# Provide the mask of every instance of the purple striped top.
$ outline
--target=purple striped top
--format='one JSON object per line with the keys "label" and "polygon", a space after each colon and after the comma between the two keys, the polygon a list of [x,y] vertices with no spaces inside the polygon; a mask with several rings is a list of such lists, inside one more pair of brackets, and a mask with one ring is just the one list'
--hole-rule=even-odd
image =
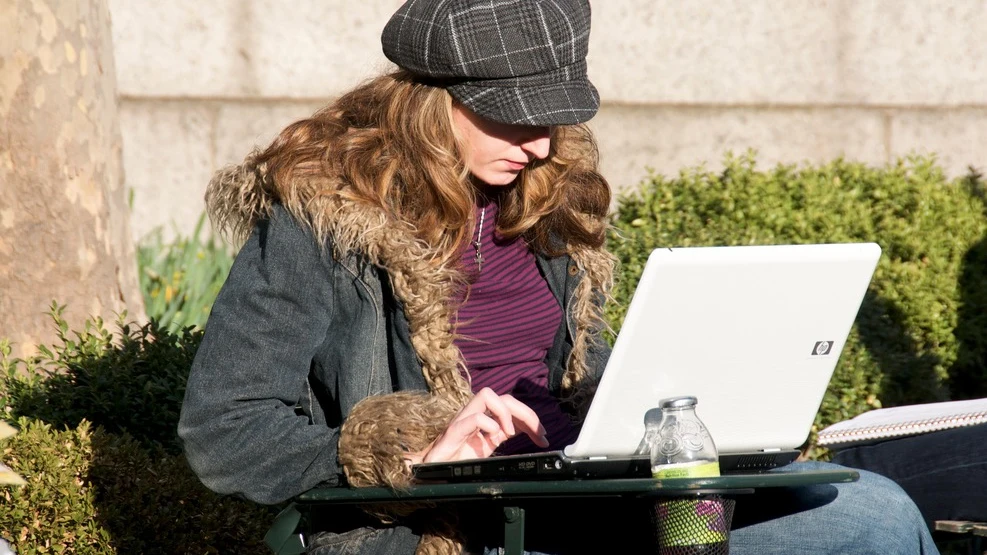
{"label": "purple striped top", "polygon": [[[481,210],[485,211],[480,237],[482,258],[481,272],[477,273],[476,250],[471,243],[462,254],[461,263],[473,279],[466,301],[458,311],[456,327],[459,336],[455,343],[464,356],[471,378],[473,392],[488,386],[498,394],[510,393],[537,413],[546,431],[550,449],[560,449],[574,441],[577,431],[571,420],[561,409],[558,400],[548,392],[548,369],[544,361],[561,322],[562,309],[539,271],[533,254],[522,239],[507,241],[495,233],[498,208],[494,201],[477,208],[476,221],[480,221]],[[521,453],[540,449],[523,434],[502,444],[497,454]]]}

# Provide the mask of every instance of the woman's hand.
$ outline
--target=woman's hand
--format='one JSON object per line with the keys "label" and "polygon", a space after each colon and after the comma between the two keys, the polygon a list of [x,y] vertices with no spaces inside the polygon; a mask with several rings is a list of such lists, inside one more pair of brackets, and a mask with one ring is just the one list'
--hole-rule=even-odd
{"label": "woman's hand", "polygon": [[498,396],[492,389],[484,388],[453,418],[444,432],[423,451],[409,456],[409,462],[413,464],[419,462],[436,462],[488,457],[503,442],[519,433],[526,433],[537,446],[548,447],[548,441],[545,435],[545,430],[535,412],[529,407],[508,394]]}

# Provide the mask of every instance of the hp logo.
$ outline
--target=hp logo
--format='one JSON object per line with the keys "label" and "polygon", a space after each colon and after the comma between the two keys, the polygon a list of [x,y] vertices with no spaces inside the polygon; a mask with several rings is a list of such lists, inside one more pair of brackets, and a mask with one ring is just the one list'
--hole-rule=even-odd
{"label": "hp logo", "polygon": [[817,355],[819,356],[828,355],[832,349],[833,343],[832,341],[817,341],[814,346],[812,353],[815,357]]}

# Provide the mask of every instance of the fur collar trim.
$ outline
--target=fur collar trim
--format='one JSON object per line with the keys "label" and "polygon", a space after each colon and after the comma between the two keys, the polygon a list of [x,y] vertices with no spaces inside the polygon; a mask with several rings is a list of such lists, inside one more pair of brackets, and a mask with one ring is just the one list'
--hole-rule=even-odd
{"label": "fur collar trim", "polygon": [[[437,251],[416,238],[412,224],[392,219],[379,207],[345,198],[344,188],[327,180],[308,180],[294,184],[292,198],[282,198],[283,205],[294,217],[308,226],[322,245],[331,245],[337,259],[355,254],[386,270],[394,293],[403,304],[410,329],[412,343],[422,363],[424,376],[432,394],[445,397],[463,406],[472,396],[469,385],[463,376],[464,360],[454,342],[452,298],[462,275],[448,264],[440,264]],[[608,298],[615,259],[604,249],[574,249],[570,255],[583,276],[575,291],[571,306],[574,326],[573,348],[563,380],[563,394],[581,406],[591,395],[590,371],[586,363],[586,354],[595,333],[606,328],[600,301]],[[265,187],[264,168],[256,166],[253,154],[241,165],[228,168],[218,173],[211,182],[205,198],[215,225],[241,237],[259,220],[270,215],[273,195]]]}

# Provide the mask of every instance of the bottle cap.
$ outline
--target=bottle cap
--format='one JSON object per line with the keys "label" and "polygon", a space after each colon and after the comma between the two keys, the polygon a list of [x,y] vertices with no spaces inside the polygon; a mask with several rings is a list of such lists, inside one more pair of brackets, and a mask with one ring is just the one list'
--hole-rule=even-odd
{"label": "bottle cap", "polygon": [[662,409],[671,409],[693,407],[697,405],[697,398],[693,396],[680,396],[663,399],[659,402]]}

